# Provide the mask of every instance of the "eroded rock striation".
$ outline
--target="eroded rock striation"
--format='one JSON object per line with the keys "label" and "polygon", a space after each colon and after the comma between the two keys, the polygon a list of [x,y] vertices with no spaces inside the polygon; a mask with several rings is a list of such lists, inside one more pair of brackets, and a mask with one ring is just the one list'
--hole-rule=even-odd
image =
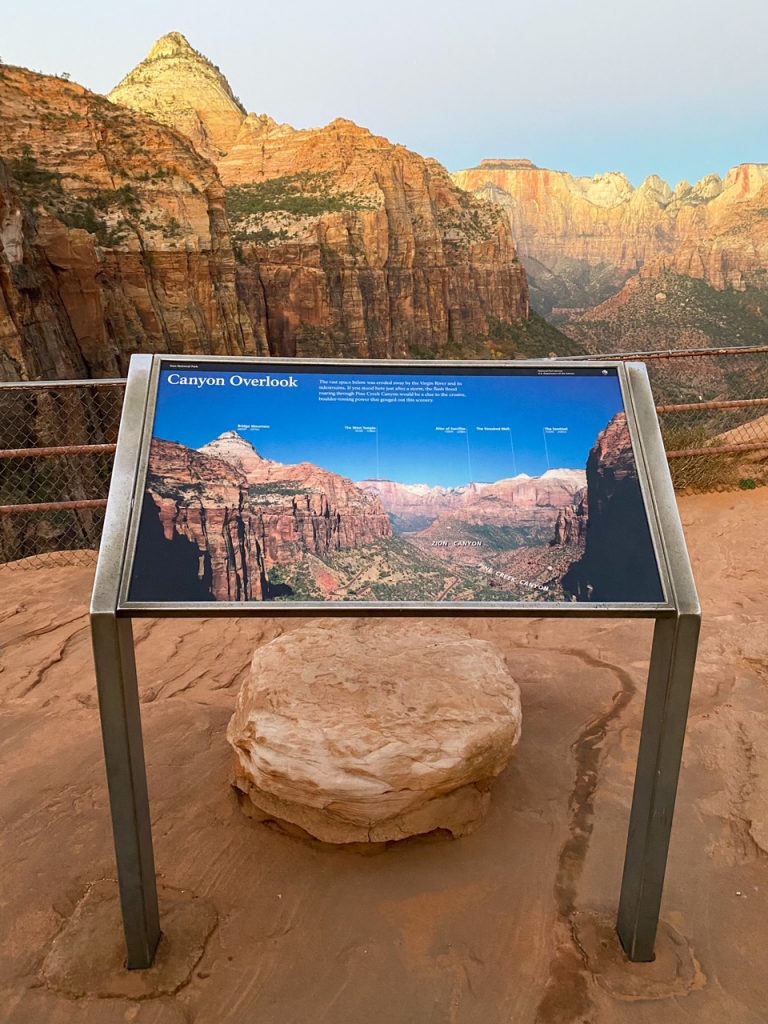
{"label": "eroded rock striation", "polygon": [[494,336],[498,356],[523,347],[579,346],[529,316],[527,281],[503,212],[457,187],[443,167],[342,118],[321,129],[297,131],[264,115],[247,115],[219,70],[177,33],[170,33],[106,99],[62,79],[3,65],[0,76],[0,371],[5,378],[115,376],[124,374],[130,354],[137,351],[237,354],[394,356],[475,353]]}
{"label": "eroded rock striation", "polygon": [[243,795],[243,808],[257,818],[287,822],[328,843],[382,842],[442,829],[457,837],[472,831],[484,818],[493,781],[507,764],[521,735],[520,691],[494,647],[450,626],[391,620],[336,621],[331,624],[314,624],[295,629],[257,650],[226,733],[235,755],[235,785]]}
{"label": "eroded rock striation", "polygon": [[367,480],[359,482],[358,486],[376,495],[381,501],[385,509],[404,523],[436,520],[445,515],[477,523],[494,522],[503,519],[513,522],[526,520],[535,509],[538,517],[544,509],[550,509],[553,523],[557,516],[557,510],[581,499],[586,483],[584,471],[569,469],[551,469],[537,477],[522,474],[492,482],[475,482],[450,488],[420,484],[404,484],[388,480]]}
{"label": "eroded rock striation", "polygon": [[319,129],[297,130],[262,114],[244,115],[222,75],[176,32],[159,41],[148,57],[110,95],[114,100],[143,111],[187,133],[195,145],[214,158],[228,193],[228,210],[240,259],[238,274],[241,295],[253,321],[264,325],[271,352],[282,355],[335,354],[366,356],[428,355],[437,346],[486,338],[491,328],[526,321],[529,312],[526,276],[517,258],[508,224],[499,210],[457,188],[444,168],[343,118]]}
{"label": "eroded rock striation", "polygon": [[[477,167],[456,173],[453,180],[474,194],[492,201],[506,211],[520,255],[529,273],[533,302],[537,310],[565,325],[570,336],[604,350],[657,347],[666,332],[666,345],[706,345],[719,340],[717,318],[708,316],[711,305],[726,310],[738,330],[739,313],[730,307],[743,306],[742,314],[748,317],[768,289],[768,164],[743,164],[731,169],[723,179],[712,173],[694,185],[682,181],[674,190],[657,176],[650,176],[636,189],[622,173],[610,173],[588,178],[542,168],[522,160],[485,160]],[[750,332],[768,335],[768,323],[755,316]],[[638,287],[649,296],[648,309],[636,302]],[[738,297],[718,300],[717,294],[728,291]],[[670,287],[669,277],[683,279]]]}
{"label": "eroded rock striation", "polygon": [[420,351],[428,355],[431,346],[487,336],[492,323],[525,320],[528,315],[527,285],[505,220],[496,209],[461,192],[441,166],[341,118],[322,129],[297,131],[262,117],[250,116],[219,168],[230,197],[230,214],[241,248],[249,294],[262,296],[272,350],[289,355],[313,352],[320,343],[330,351],[360,356],[401,356]]}
{"label": "eroded rock striation", "polygon": [[491,483],[472,484],[461,504],[444,512],[419,536],[422,541],[430,543],[441,538],[461,539],[468,531],[473,535],[477,528],[492,535],[499,530],[501,536],[515,534],[521,544],[548,543],[553,536],[558,519],[563,510],[578,506],[585,495],[586,478],[584,471],[572,469],[552,469],[537,477],[529,477],[525,474]]}
{"label": "eroded rock striation", "polygon": [[119,376],[125,372],[132,351],[159,351],[228,354],[266,352],[266,339],[249,320],[237,292],[234,255],[225,213],[225,194],[214,166],[198,153],[183,136],[149,118],[113,104],[73,83],[4,65],[0,79],[0,371],[8,379]]}

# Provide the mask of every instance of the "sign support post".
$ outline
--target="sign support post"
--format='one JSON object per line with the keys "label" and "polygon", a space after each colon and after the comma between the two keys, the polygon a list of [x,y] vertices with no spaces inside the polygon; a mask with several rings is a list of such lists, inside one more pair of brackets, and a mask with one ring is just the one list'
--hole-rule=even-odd
{"label": "sign support post", "polygon": [[619,938],[630,960],[637,962],[652,962],[661,901],[697,646],[700,622],[699,613],[656,619],[647,688],[617,925]]}
{"label": "sign support post", "polygon": [[630,961],[652,962],[663,887],[701,622],[701,612],[653,400],[644,366],[629,363],[627,369],[632,386],[631,395],[644,448],[656,514],[669,567],[671,597],[676,610],[673,617],[657,618],[655,623],[617,923],[617,933]]}
{"label": "sign support post", "polygon": [[152,837],[131,619],[119,619],[112,613],[94,613],[91,618],[101,721],[121,903],[127,946],[127,967],[144,968],[151,966],[160,936],[160,931]]}
{"label": "sign support post", "polygon": [[131,618],[117,616],[121,570],[131,509],[135,467],[146,413],[152,357],[134,355],[127,386],[91,604],[90,620],[117,870],[129,968],[148,968],[152,964],[160,936],[159,914],[137,676]]}
{"label": "sign support post", "polygon": [[[91,604],[91,629],[120,893],[129,968],[151,967],[161,933],[160,928],[139,696],[131,618],[136,616],[169,617],[184,615],[436,615],[630,617],[654,618],[655,625],[617,922],[617,934],[630,961],[652,961],[699,634],[701,614],[647,374],[643,364],[602,363],[596,373],[622,375],[624,403],[651,536],[664,597],[625,601],[522,601],[337,601],[324,605],[320,602],[255,600],[230,602],[132,600],[129,590],[152,434],[162,358],[142,355],[132,358]],[[426,375],[449,371],[444,364],[296,360],[290,362],[294,375],[322,366],[324,372]],[[557,376],[564,363],[527,364],[521,361],[513,364],[451,363],[451,375],[522,373],[527,366],[545,376]],[[247,373],[272,372],[277,360],[251,358],[234,361]],[[214,357],[184,358],[202,367]]]}

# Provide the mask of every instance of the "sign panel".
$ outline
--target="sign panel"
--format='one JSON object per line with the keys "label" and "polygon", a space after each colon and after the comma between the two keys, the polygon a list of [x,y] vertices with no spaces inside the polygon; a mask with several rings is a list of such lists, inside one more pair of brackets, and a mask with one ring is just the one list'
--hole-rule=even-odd
{"label": "sign panel", "polygon": [[622,364],[396,364],[223,361],[157,357],[143,448],[122,607],[192,604],[261,605],[275,612],[286,604],[319,607],[365,603],[479,606],[664,606],[666,598],[648,513],[643,472],[626,400]]}
{"label": "sign panel", "polygon": [[646,369],[634,363],[420,363],[197,358],[136,355],[132,357],[92,597],[90,617],[129,968],[150,967],[161,937],[131,618],[259,614],[364,615],[636,616],[656,619],[617,925],[620,940],[631,961],[652,961],[701,615]]}

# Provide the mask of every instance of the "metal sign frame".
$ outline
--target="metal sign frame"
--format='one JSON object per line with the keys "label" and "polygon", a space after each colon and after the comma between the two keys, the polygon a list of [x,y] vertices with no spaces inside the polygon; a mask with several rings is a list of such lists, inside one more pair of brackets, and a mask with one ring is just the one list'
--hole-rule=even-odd
{"label": "metal sign frame", "polygon": [[584,368],[583,361],[448,362],[349,360],[284,360],[250,357],[132,356],[90,609],[91,629],[120,894],[129,969],[151,966],[161,936],[137,678],[131,620],[136,617],[291,616],[410,616],[583,617],[654,618],[655,624],[616,930],[631,961],[652,961],[701,620],[701,612],[645,365],[604,360],[593,365],[617,369],[664,597],[660,603],[536,602],[277,602],[153,603],[128,601],[127,594],[149,452],[160,369],[163,362],[229,362],[267,368],[334,369],[358,373],[401,368],[425,375],[436,372],[502,374],[508,369]]}

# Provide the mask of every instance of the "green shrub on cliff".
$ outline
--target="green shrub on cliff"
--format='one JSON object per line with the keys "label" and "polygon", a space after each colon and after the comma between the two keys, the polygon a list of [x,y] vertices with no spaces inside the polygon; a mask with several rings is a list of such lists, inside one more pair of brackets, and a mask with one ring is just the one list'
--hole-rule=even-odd
{"label": "green shrub on cliff", "polygon": [[141,201],[134,188],[128,185],[113,189],[94,189],[86,195],[73,195],[64,188],[61,174],[41,166],[28,145],[24,145],[20,155],[9,162],[11,176],[29,213],[33,215],[42,209],[56,216],[67,226],[88,231],[96,237],[100,245],[110,247],[123,241],[130,228],[130,220],[138,219],[142,211]]}
{"label": "green shrub on cliff", "polygon": [[559,357],[581,355],[585,352],[581,343],[568,337],[535,313],[531,313],[527,320],[518,322],[502,321],[489,316],[489,331],[486,337],[470,337],[458,339],[451,339],[440,345],[411,345],[411,354],[420,359],[493,359],[502,360],[546,358],[554,354]]}
{"label": "green shrub on cliff", "polygon": [[337,187],[335,175],[331,172],[303,172],[293,175],[283,176],[262,182],[231,186],[227,190],[227,214],[233,229],[233,240],[245,243],[266,244],[287,239],[285,229],[264,221],[277,219],[281,224],[331,213],[375,208],[368,199]]}

